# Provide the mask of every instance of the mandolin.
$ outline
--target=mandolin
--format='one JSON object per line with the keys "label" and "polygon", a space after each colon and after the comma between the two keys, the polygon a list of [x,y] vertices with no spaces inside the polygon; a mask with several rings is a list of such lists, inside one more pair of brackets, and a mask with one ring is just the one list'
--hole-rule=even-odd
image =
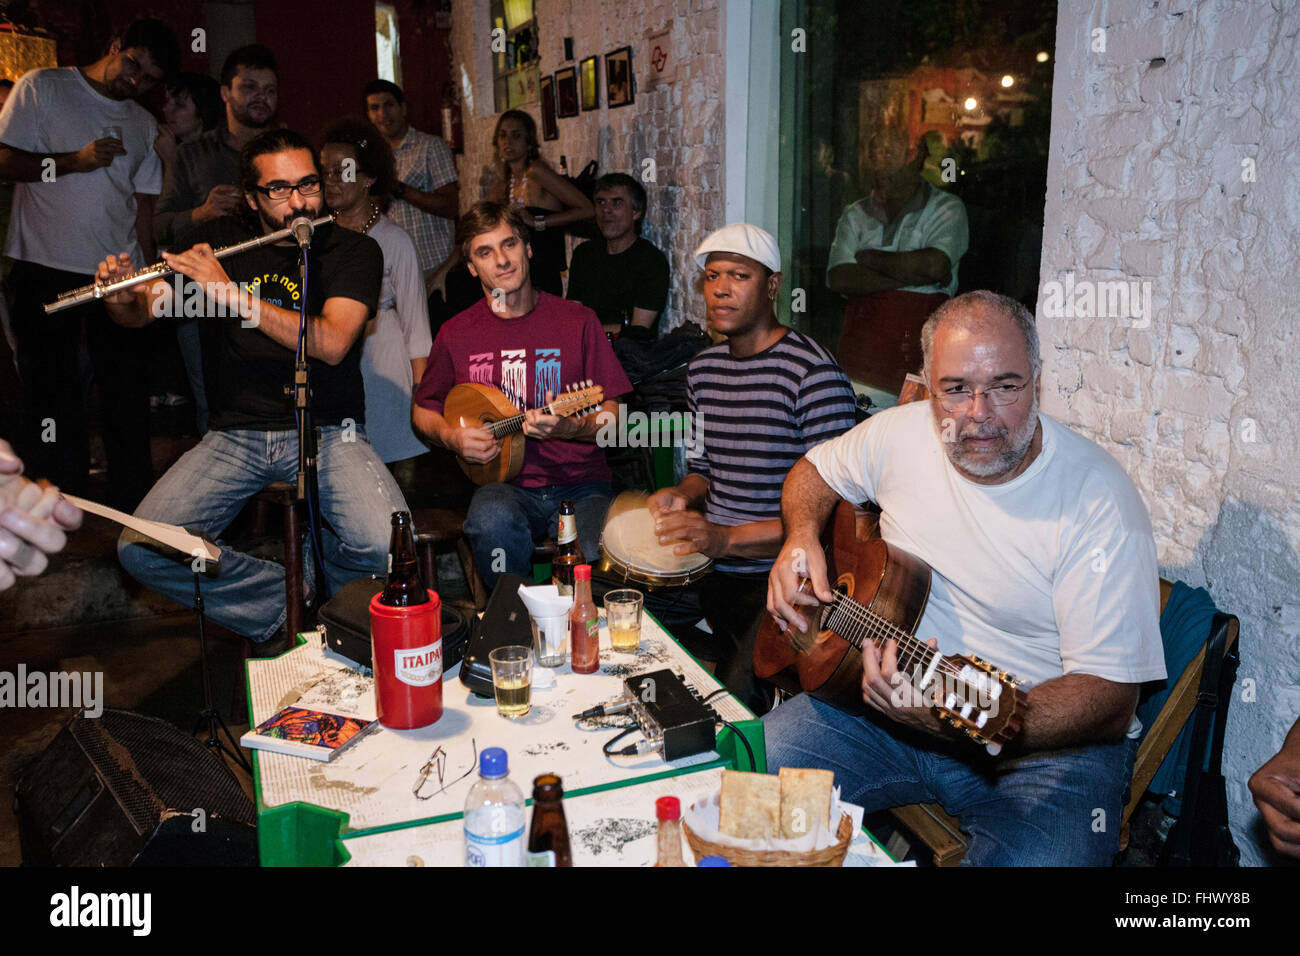
{"label": "mandolin", "polygon": [[802,691],[847,713],[862,716],[869,712],[862,696],[862,646],[867,640],[879,645],[892,638],[898,641],[898,671],[923,692],[938,716],[995,754],[1019,733],[1028,704],[1017,679],[976,656],[944,656],[914,636],[929,596],[931,570],[925,562],[887,543],[875,533],[875,517],[841,501],[823,535],[828,579],[836,595],[831,603],[800,607],[800,613],[813,622],[805,632],[781,632],[770,615],[763,615],[753,656],[755,674],[793,692]]}
{"label": "mandolin", "polygon": [[[461,383],[451,389],[445,398],[443,415],[447,422],[457,424],[463,419],[464,425],[481,424],[503,445],[500,454],[490,462],[479,464],[457,459],[464,473],[477,485],[509,481],[519,473],[523,465],[526,439],[522,433],[525,417],[500,390],[480,383]],[[604,401],[603,387],[588,380],[568,387],[541,410],[545,413],[561,417],[583,417],[598,410]]]}

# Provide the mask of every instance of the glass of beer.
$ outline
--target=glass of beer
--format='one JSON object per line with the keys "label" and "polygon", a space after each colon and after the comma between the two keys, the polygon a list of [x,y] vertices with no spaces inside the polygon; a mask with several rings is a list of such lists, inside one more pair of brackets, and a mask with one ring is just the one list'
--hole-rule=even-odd
{"label": "glass of beer", "polygon": [[533,657],[533,649],[523,646],[513,645],[494,649],[489,656],[492,672],[495,697],[499,714],[510,719],[525,717],[530,712]]}
{"label": "glass of beer", "polygon": [[616,651],[633,653],[638,650],[640,642],[641,620],[644,597],[640,591],[633,589],[622,589],[607,592],[604,601],[612,649]]}

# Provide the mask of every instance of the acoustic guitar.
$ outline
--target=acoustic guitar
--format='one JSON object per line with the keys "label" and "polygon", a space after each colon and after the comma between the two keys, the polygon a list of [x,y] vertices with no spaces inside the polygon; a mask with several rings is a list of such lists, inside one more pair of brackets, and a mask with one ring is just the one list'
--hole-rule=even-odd
{"label": "acoustic guitar", "polygon": [[923,693],[937,715],[996,755],[1020,731],[1028,703],[1015,677],[976,656],[944,656],[914,636],[929,596],[931,570],[926,563],[901,549],[889,545],[875,533],[875,517],[842,501],[823,535],[828,579],[836,595],[832,603],[802,606],[799,612],[810,621],[807,631],[782,633],[769,615],[763,615],[753,656],[755,674],[793,692],[802,691],[845,712],[859,716],[868,713],[862,696],[862,647],[867,640],[879,646],[890,639],[898,640],[898,671]]}
{"label": "acoustic guitar", "polygon": [[[462,383],[453,387],[445,398],[443,416],[448,423],[458,426],[463,418],[465,425],[481,424],[503,445],[500,454],[485,465],[458,459],[461,469],[477,485],[511,480],[522,470],[525,448],[525,437],[522,433],[525,417],[499,389],[477,383]],[[568,387],[541,410],[545,413],[561,417],[584,417],[598,410],[604,400],[603,387],[588,380]]]}

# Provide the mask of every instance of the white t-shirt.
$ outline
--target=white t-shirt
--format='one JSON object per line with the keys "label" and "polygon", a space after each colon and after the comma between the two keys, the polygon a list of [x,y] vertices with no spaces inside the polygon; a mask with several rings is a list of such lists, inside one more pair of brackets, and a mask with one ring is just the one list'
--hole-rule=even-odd
{"label": "white t-shirt", "polygon": [[869,196],[846,207],[839,220],[828,260],[828,271],[839,265],[856,263],[856,253],[868,249],[889,252],[898,252],[937,248],[948,256],[951,270],[949,283],[905,287],[902,291],[955,294],[958,283],[958,265],[969,246],[968,220],[964,205],[959,198],[923,182],[910,203],[893,222],[886,224],[880,217],[884,215]]}
{"label": "white t-shirt", "polygon": [[11,220],[4,252],[13,258],[71,272],[89,275],[107,255],[129,252],[136,267],[144,265],[136,233],[136,193],[156,195],[161,191],[162,165],[154,146],[158,124],[143,107],[131,100],[115,100],[97,93],[75,67],[29,71],[17,80],[0,115],[0,144],[39,154],[73,152],[106,135],[105,127],[120,127],[126,155],[115,157],[110,165],[88,173],[63,173],[50,182],[15,183]]}
{"label": "white t-shirt", "polygon": [[421,455],[428,449],[412,430],[410,408],[413,385],[411,359],[428,357],[432,343],[423,278],[414,244],[408,234],[385,216],[380,216],[368,234],[379,243],[383,254],[384,272],[377,314],[366,324],[361,366],[365,390],[367,439],[384,463]]}
{"label": "white t-shirt", "polygon": [[1027,687],[1070,673],[1084,673],[1121,683],[1140,683],[1166,677],[1159,623],[1159,581],[1154,540],[1146,506],[1120,465],[1097,445],[1041,413],[1042,445],[1040,454],[1021,475],[1002,485],[980,485],[961,476],[945,455],[929,403],[914,403],[882,411],[843,435],[815,447],[807,456],[829,486],[848,502],[874,501],[882,508],[881,533],[885,541],[923,559],[933,570],[930,596],[916,635],[922,640],[936,637],[943,654],[974,653],[1021,678]]}

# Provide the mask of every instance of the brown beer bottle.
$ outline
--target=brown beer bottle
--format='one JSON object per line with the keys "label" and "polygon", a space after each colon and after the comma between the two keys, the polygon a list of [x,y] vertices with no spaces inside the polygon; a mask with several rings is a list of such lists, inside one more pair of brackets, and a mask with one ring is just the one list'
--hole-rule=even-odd
{"label": "brown beer bottle", "polygon": [[533,811],[527,847],[527,865],[542,867],[573,867],[573,862],[569,834],[562,800],[563,792],[561,779],[553,774],[544,774],[534,778]]}
{"label": "brown beer bottle", "polygon": [[556,586],[560,595],[572,595],[574,586],[574,567],[584,563],[584,558],[577,540],[576,515],[572,501],[563,501],[559,509],[558,528],[556,539],[556,552],[552,562],[552,581]]}
{"label": "brown beer bottle", "polygon": [[418,565],[411,514],[405,511],[393,511],[391,520],[392,524],[387,581],[379,602],[391,606],[401,607],[423,604],[429,601],[428,593],[422,581]]}

